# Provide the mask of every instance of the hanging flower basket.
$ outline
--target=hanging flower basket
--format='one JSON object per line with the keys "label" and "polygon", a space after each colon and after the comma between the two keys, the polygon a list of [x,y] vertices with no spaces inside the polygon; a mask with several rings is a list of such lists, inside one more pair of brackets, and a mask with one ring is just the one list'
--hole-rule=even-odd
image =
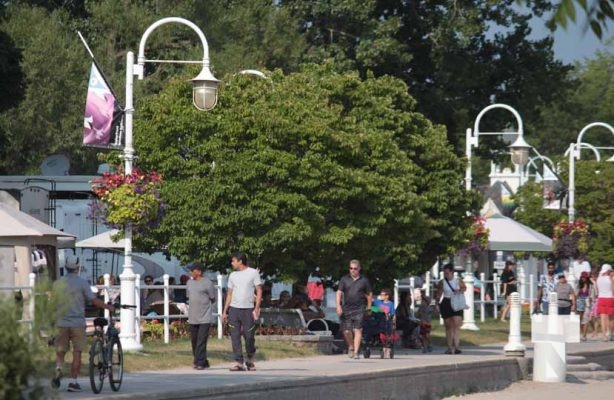
{"label": "hanging flower basket", "polygon": [[90,218],[100,220],[107,225],[122,231],[127,224],[131,224],[134,230],[142,233],[158,226],[164,214],[164,204],[160,198],[160,190],[163,183],[161,175],[154,171],[146,171],[135,169],[127,176],[121,170],[117,173],[104,173],[101,178],[96,178],[91,181],[93,191],[98,199],[90,205]]}
{"label": "hanging flower basket", "polygon": [[560,259],[574,257],[578,254],[585,256],[589,248],[590,240],[590,226],[584,221],[579,219],[572,222],[562,221],[554,226],[553,242],[554,252],[555,256]]}
{"label": "hanging flower basket", "polygon": [[489,249],[489,230],[486,226],[486,219],[482,217],[471,216],[473,222],[470,228],[470,239],[464,247],[460,251],[461,256],[469,256],[473,259],[475,259],[481,254]]}

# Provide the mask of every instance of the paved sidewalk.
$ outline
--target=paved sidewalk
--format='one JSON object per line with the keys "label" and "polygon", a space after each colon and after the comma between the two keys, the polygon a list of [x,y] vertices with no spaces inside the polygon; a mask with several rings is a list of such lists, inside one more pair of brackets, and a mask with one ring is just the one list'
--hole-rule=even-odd
{"label": "paved sidewalk", "polygon": [[[443,379],[466,379],[467,370],[473,371],[475,378],[493,379],[486,375],[496,368],[517,368],[517,360],[504,355],[503,344],[464,348],[461,355],[442,355],[443,349],[436,349],[433,353],[423,354],[418,350],[396,349],[395,359],[380,359],[378,351],[373,358],[354,360],[344,355],[333,355],[257,362],[257,372],[231,372],[227,369],[233,364],[216,365],[201,372],[188,367],[170,370],[125,373],[123,383],[119,392],[112,392],[106,380],[102,392],[96,395],[91,392],[88,378],[80,377],[80,384],[84,390],[80,393],[67,393],[65,379],[59,392],[62,399],[145,399],[244,398],[253,398],[256,393],[268,395],[270,399],[276,399],[274,390],[284,386],[295,386],[298,394],[307,387],[334,385],[355,385],[354,378],[359,377],[362,382],[372,380],[372,386],[382,377],[401,379],[401,374],[412,376],[421,376],[420,384],[432,381],[435,385]],[[567,345],[568,354],[614,350],[614,342],[590,341]],[[515,371],[507,381],[493,382],[492,388],[504,387],[521,378]],[[528,350],[525,358],[529,359],[533,356],[531,343],[526,343]],[[506,375],[499,371],[494,376]],[[455,370],[459,375],[449,374]]]}

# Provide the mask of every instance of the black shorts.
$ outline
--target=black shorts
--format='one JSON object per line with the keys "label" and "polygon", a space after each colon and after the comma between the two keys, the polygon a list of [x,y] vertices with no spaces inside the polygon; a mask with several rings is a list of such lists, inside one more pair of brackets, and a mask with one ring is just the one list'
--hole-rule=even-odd
{"label": "black shorts", "polygon": [[450,298],[443,298],[443,299],[439,305],[440,313],[441,317],[444,319],[451,318],[449,317],[457,316],[462,317],[463,315],[463,310],[455,311],[453,310],[451,306],[451,302]]}
{"label": "black shorts", "polygon": [[350,331],[356,329],[361,329],[364,319],[364,310],[360,309],[361,310],[344,310],[340,318],[341,322],[342,329],[345,331]]}

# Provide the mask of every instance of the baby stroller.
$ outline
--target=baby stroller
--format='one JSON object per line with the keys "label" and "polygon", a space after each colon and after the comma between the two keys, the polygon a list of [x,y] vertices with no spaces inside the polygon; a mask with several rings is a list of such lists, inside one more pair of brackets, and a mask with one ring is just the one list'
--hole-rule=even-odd
{"label": "baby stroller", "polygon": [[370,358],[372,349],[380,348],[380,358],[384,358],[388,352],[390,358],[394,358],[394,341],[398,339],[393,320],[386,313],[380,312],[373,312],[370,318],[364,320],[362,327],[362,335],[361,348],[364,358]]}

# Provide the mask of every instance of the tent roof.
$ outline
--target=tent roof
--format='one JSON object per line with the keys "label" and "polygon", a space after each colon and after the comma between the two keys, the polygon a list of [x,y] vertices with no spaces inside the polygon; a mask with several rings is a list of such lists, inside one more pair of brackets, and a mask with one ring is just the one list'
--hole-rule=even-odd
{"label": "tent roof", "polygon": [[533,229],[499,213],[495,204],[489,199],[484,206],[482,210],[482,214],[486,219],[485,225],[490,230],[489,239],[489,249],[495,251],[515,251],[538,252],[552,252],[552,239],[540,233]]}
{"label": "tent roof", "polygon": [[14,245],[25,239],[29,242],[35,244],[50,244],[57,245],[58,238],[66,238],[74,240],[75,236],[52,227],[33,217],[28,214],[6,204],[0,203],[0,221],[3,221],[0,225],[0,243]]}
{"label": "tent roof", "polygon": [[125,239],[123,238],[115,242],[110,238],[120,232],[116,229],[113,229],[88,238],[87,238],[77,242],[75,246],[78,248],[103,249],[124,249],[125,245]]}

